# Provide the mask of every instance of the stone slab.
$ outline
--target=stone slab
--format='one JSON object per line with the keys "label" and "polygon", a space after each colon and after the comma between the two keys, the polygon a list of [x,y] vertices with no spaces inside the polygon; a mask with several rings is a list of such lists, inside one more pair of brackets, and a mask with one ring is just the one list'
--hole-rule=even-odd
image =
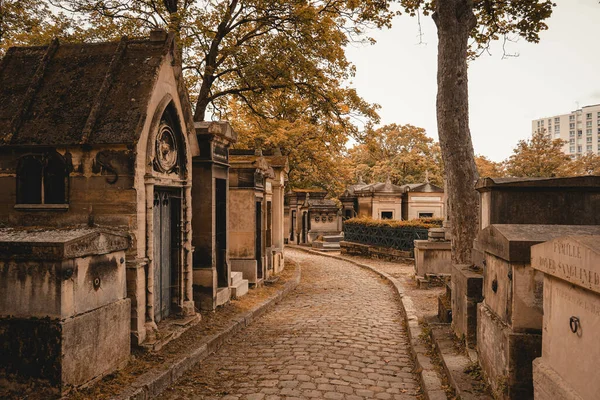
{"label": "stone slab", "polygon": [[93,255],[105,254],[121,250],[126,250],[129,246],[129,240],[127,235],[113,231],[111,232],[98,228],[55,229],[13,228],[0,228],[0,258],[24,258],[28,260],[62,260]]}
{"label": "stone slab", "polygon": [[248,280],[243,279],[245,280],[241,280],[235,285],[230,287],[231,291],[231,295],[233,299],[238,299],[248,293],[249,287]]}
{"label": "stone slab", "polygon": [[536,225],[526,224],[522,225],[512,224],[495,224],[482,229],[478,234],[476,239],[480,249],[508,261],[515,262],[530,262],[531,256],[530,249],[534,245],[565,236],[584,235],[600,235],[600,226],[564,225]]}
{"label": "stone slab", "polygon": [[24,319],[8,318],[0,319],[0,366],[10,372],[22,377],[45,380],[62,391],[69,386],[79,386],[116,370],[128,361],[130,352],[130,318],[131,312],[130,299],[123,299],[81,315],[62,321],[52,321],[45,319]]}
{"label": "stone slab", "polygon": [[243,280],[243,272],[233,271],[231,273],[230,281],[231,286],[235,286],[236,285]]}
{"label": "stone slab", "polygon": [[531,257],[532,267],[544,273],[566,281],[594,292],[600,295],[600,235],[578,235],[558,238],[545,243],[534,246],[531,251]]}

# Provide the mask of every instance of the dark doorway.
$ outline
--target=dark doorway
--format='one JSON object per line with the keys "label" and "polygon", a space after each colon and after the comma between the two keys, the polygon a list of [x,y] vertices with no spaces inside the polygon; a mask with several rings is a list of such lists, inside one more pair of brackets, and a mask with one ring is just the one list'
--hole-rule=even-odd
{"label": "dark doorway", "polygon": [[171,305],[177,294],[177,288],[179,265],[180,229],[180,210],[181,206],[180,199],[174,191],[163,189],[155,189],[153,213],[153,236],[154,248],[153,252],[154,274],[154,317],[156,322],[161,321],[171,313]]}
{"label": "dark doorway", "polygon": [[216,226],[216,263],[218,287],[229,287],[226,259],[227,243],[227,183],[225,179],[216,179],[215,199],[216,209],[216,218],[215,222]]}
{"label": "dark doorway", "polygon": [[291,219],[290,239],[292,242],[295,240],[295,229],[297,221],[296,216],[296,210],[292,210]]}
{"label": "dark doorway", "polygon": [[353,210],[349,209],[346,209],[345,212],[344,219],[351,219],[353,216]]}
{"label": "dark doorway", "polygon": [[257,279],[263,279],[262,262],[262,202],[257,200],[256,205],[255,215],[256,221],[255,244],[255,252],[257,264]]}
{"label": "dark doorway", "polygon": [[308,226],[308,213],[304,212],[302,218],[302,243],[306,243],[307,241],[307,235],[306,237]]}

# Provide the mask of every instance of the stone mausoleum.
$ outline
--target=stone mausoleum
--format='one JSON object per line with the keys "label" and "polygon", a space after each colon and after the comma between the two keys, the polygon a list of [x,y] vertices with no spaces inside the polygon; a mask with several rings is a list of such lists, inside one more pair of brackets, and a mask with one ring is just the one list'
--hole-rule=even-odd
{"label": "stone mausoleum", "polygon": [[9,49],[0,66],[0,202],[0,286],[0,369],[10,373],[45,380],[59,389],[80,384],[116,370],[129,355],[129,340],[141,346],[156,341],[163,322],[177,317],[182,324],[197,320],[192,294],[191,176],[192,156],[200,154],[174,36],[163,31],[153,31],[149,38],[90,44],[65,44],[55,41],[46,46]]}
{"label": "stone mausoleum", "polygon": [[399,186],[391,183],[390,178],[385,182],[378,182],[366,184],[360,176],[358,182],[346,188],[340,199],[342,203],[342,214],[345,219],[356,217],[369,217],[375,219],[409,220],[419,218],[443,218],[445,214],[445,201],[443,188],[436,186],[427,180],[423,183],[407,184]]}
{"label": "stone mausoleum", "polygon": [[309,188],[307,189],[292,189],[285,196],[285,229],[289,243],[300,244],[308,244],[313,243],[318,237],[333,236],[339,236],[341,231],[341,217],[338,206],[334,200],[326,198],[328,193],[324,190],[316,188]]}
{"label": "stone mausoleum", "polygon": [[232,276],[229,258],[229,245],[230,241],[228,225],[229,213],[229,147],[237,141],[237,134],[228,122],[195,122],[196,136],[199,147],[199,154],[193,157],[193,179],[192,188],[193,210],[192,225],[194,253],[193,259],[194,287],[194,296],[197,308],[211,310],[229,301],[233,291],[237,297],[247,290],[248,281],[238,280],[234,281],[235,276]]}
{"label": "stone mausoleum", "polygon": [[476,348],[482,371],[493,390],[503,399],[524,399],[533,397],[533,360],[542,354],[543,328],[542,322],[546,315],[545,303],[545,280],[542,272],[532,267],[532,246],[566,236],[600,234],[600,215],[597,211],[600,203],[600,177],[594,176],[563,178],[487,178],[477,181],[476,188],[480,194],[480,228],[473,245],[473,258],[475,266],[453,265],[451,286],[452,312],[452,324],[457,335],[465,337],[467,346]]}
{"label": "stone mausoleum", "polygon": [[266,155],[260,150],[235,149],[230,151],[229,207],[231,216],[229,224],[230,234],[230,255],[231,271],[240,272],[253,286],[260,285],[268,277],[280,271],[283,267],[283,206],[286,177],[288,167],[287,158],[275,153]]}

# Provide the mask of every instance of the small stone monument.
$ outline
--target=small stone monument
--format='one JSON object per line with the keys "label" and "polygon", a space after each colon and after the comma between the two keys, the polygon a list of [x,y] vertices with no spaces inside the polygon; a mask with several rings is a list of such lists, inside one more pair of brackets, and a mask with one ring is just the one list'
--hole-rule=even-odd
{"label": "small stone monument", "polygon": [[533,396],[532,375],[532,361],[541,354],[543,305],[543,274],[530,266],[531,255],[530,250],[533,245],[567,235],[580,234],[600,234],[600,226],[566,225],[492,224],[481,231],[476,238],[484,254],[483,302],[478,306],[477,323],[477,349],[481,366],[495,392],[503,399],[527,399]]}
{"label": "small stone monument", "polygon": [[600,395],[600,370],[597,363],[600,358],[600,348],[597,335],[600,330],[600,235],[581,236],[577,235],[558,238],[532,247],[531,252],[532,267],[544,274],[543,305],[542,356],[533,362],[534,395],[536,400],[566,400],[597,399]]}
{"label": "small stone monument", "polygon": [[131,302],[126,296],[126,276],[125,251],[129,246],[129,239],[122,233],[95,228],[48,229],[36,228],[19,229],[2,228],[0,234],[0,368],[9,374],[28,379],[38,379],[63,393],[71,386],[79,386],[116,370],[128,361],[130,350],[130,324]]}

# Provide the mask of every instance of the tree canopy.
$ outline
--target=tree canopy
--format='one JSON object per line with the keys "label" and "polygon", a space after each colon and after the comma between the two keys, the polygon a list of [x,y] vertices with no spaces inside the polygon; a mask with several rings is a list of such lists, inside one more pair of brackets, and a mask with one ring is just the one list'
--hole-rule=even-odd
{"label": "tree canopy", "polygon": [[495,162],[486,157],[482,155],[477,155],[475,158],[475,163],[480,177],[501,177],[505,176],[504,166],[502,162]]}
{"label": "tree canopy", "polygon": [[47,0],[52,4],[77,18],[78,32],[66,30],[62,36],[68,40],[110,40],[124,35],[135,36],[146,35],[150,29],[165,28],[177,34],[187,81],[194,102],[196,120],[202,120],[213,115],[221,119],[228,115],[229,101],[233,98],[256,114],[266,118],[271,117],[268,111],[258,106],[259,100],[276,92],[278,96],[298,95],[307,101],[312,119],[335,119],[352,131],[350,117],[376,118],[373,107],[362,100],[355,91],[345,87],[345,83],[354,75],[354,69],[346,58],[343,47],[350,42],[369,39],[364,35],[369,28],[389,25],[393,15],[387,2],[368,0],[358,2],[350,0],[292,0],[220,0],[130,0],[126,2],[113,0]]}
{"label": "tree canopy", "polygon": [[508,175],[518,177],[551,177],[568,175],[571,158],[562,151],[565,141],[550,138],[543,132],[534,133],[530,139],[519,141],[512,154],[506,162],[506,171]]}
{"label": "tree canopy", "polygon": [[427,179],[436,184],[443,185],[443,169],[439,145],[426,135],[425,130],[411,125],[404,125],[390,124],[377,129],[369,128],[366,132],[363,142],[349,150],[349,161],[354,176],[359,175],[371,182],[378,181],[383,182],[389,177],[394,184],[402,185],[402,184],[423,182]]}

